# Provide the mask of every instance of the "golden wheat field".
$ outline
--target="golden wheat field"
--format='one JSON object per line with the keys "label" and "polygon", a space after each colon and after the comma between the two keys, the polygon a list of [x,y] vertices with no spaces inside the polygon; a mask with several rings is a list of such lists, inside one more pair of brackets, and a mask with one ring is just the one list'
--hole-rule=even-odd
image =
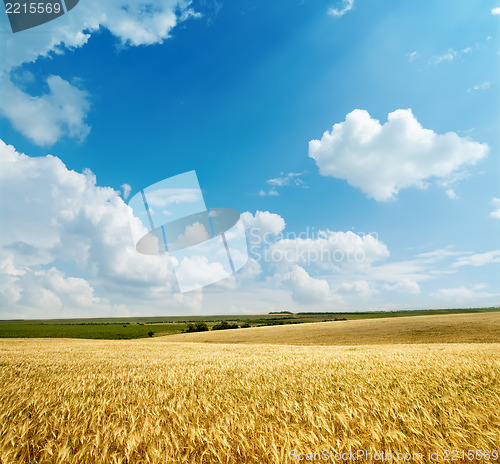
{"label": "golden wheat field", "polygon": [[[186,342],[279,344],[304,345],[354,345],[435,343],[500,343],[500,311],[475,314],[456,314],[355,320],[278,326],[257,327],[253,329],[216,331],[171,335],[167,336],[169,341]],[[157,337],[155,341],[165,340],[165,337]]]}
{"label": "golden wheat field", "polygon": [[[167,341],[0,340],[0,463],[275,463],[298,462],[299,453],[323,453],[332,462],[442,462],[447,450],[495,450],[500,442],[500,344],[442,344],[355,346],[310,346],[174,343]],[[423,453],[401,461],[348,460],[335,453],[355,453],[359,450],[368,453]],[[441,453],[438,461],[427,459],[429,450]]]}

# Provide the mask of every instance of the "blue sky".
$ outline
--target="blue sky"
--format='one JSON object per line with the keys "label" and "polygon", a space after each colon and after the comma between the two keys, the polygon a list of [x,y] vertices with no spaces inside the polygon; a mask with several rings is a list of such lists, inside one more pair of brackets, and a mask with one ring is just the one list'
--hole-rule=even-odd
{"label": "blue sky", "polygon": [[[200,1],[196,2],[112,0],[104,6],[96,0],[82,0],[73,12],[30,31],[10,34],[6,14],[0,18],[0,54],[4,63],[0,69],[0,156],[4,175],[0,171],[0,318],[202,313],[419,308],[499,305],[500,223],[499,88],[499,2],[457,2],[315,1]],[[164,257],[147,258],[134,252],[126,217],[124,185],[130,186],[130,196],[161,179],[195,169],[208,207],[228,207],[243,213],[246,228],[274,234],[270,249],[310,250],[324,245],[314,232],[322,231],[347,258],[353,246],[367,258],[360,262],[265,261],[253,246],[250,263],[234,277],[195,293],[179,294]],[[309,233],[309,241],[294,240],[292,235]]]}

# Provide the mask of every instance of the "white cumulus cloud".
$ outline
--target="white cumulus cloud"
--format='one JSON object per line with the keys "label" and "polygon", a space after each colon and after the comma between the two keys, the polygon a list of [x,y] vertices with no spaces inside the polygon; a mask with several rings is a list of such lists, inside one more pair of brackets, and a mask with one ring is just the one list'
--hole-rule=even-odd
{"label": "white cumulus cloud", "polygon": [[[191,9],[189,0],[84,0],[64,16],[36,28],[36,33],[3,34],[0,44],[0,112],[24,135],[38,145],[51,145],[64,136],[80,139],[84,138],[90,129],[86,119],[89,109],[88,97],[85,92],[58,76],[48,76],[49,93],[41,96],[32,96],[26,93],[12,81],[11,76],[15,69],[25,63],[35,62],[40,57],[50,57],[85,45],[93,33],[103,28],[109,30],[117,39],[121,46],[137,46],[161,43],[170,36],[170,32],[178,23],[192,16],[200,16]],[[0,27],[6,30],[10,29],[6,15],[0,15]]]}
{"label": "white cumulus cloud", "polygon": [[280,215],[266,211],[258,211],[254,214],[247,212],[241,213],[241,218],[244,226],[251,246],[261,246],[270,241],[270,236],[273,236],[282,232],[286,224],[284,219]]}
{"label": "white cumulus cloud", "polygon": [[493,198],[492,201],[493,207],[494,205],[495,210],[490,213],[490,217],[500,219],[500,198]]}
{"label": "white cumulus cloud", "polygon": [[126,200],[127,200],[130,194],[132,189],[130,185],[125,183],[120,188],[122,189],[123,195],[123,199]]}
{"label": "white cumulus cloud", "polygon": [[367,195],[379,201],[385,201],[395,198],[401,189],[411,187],[423,188],[432,179],[445,179],[465,166],[474,164],[485,156],[489,150],[488,146],[450,132],[440,135],[431,130],[423,128],[410,109],[402,109],[389,113],[387,122],[383,124],[371,117],[367,111],[356,109],[347,115],[345,121],[334,125],[331,131],[326,131],[320,140],[309,141],[309,156],[315,160],[321,175],[344,179],[352,186],[360,189]]}
{"label": "white cumulus cloud", "polygon": [[[94,282],[98,283],[100,291],[115,296],[116,304],[126,302],[141,304],[148,301],[162,301],[166,291],[176,285],[174,276],[168,261],[161,257],[140,255],[134,248],[129,224],[129,208],[112,188],[97,187],[95,176],[89,171],[82,173],[69,170],[59,158],[52,156],[30,157],[20,153],[0,140],[0,212],[2,231],[0,238],[0,314],[16,314],[17,307],[33,316],[33,311],[42,311],[37,317],[46,317],[42,305],[38,305],[34,296],[40,290],[43,299],[64,311],[71,311],[76,307],[105,311],[106,300],[93,292]],[[86,279],[66,275],[59,267],[70,262],[86,275]]]}
{"label": "white cumulus cloud", "polygon": [[313,278],[308,274],[306,270],[299,266],[296,265],[292,267],[290,274],[290,282],[292,289],[292,298],[299,303],[307,305],[323,303],[330,299],[330,288],[326,280]]}
{"label": "white cumulus cloud", "polygon": [[[0,53],[2,60],[0,71],[7,72],[19,65],[35,61],[42,56],[47,57],[54,53],[60,53],[85,45],[93,33],[102,28],[109,30],[119,41],[123,45],[139,46],[161,43],[170,36],[171,31],[179,21],[185,20],[190,16],[199,16],[190,7],[190,2],[183,0],[108,0],[104,2],[100,0],[86,0],[81,2],[72,11],[59,18],[36,28],[36,33],[28,34],[14,34],[6,36],[0,42]],[[2,25],[5,29],[9,29],[7,15],[2,15]]]}
{"label": "white cumulus cloud", "polygon": [[182,287],[184,292],[197,289],[202,286],[223,280],[229,276],[228,272],[220,262],[216,261],[210,261],[206,256],[200,255],[196,255],[183,258],[176,270],[176,274]]}
{"label": "white cumulus cloud", "polygon": [[300,264],[309,266],[313,264],[326,269],[337,269],[341,267],[354,268],[364,268],[379,260],[389,256],[389,252],[385,244],[371,235],[360,236],[350,231],[346,232],[320,231],[317,237],[305,238],[300,237],[294,238],[282,238],[269,246],[269,252],[266,256],[277,268],[285,268],[294,264]]}
{"label": "white cumulus cloud", "polygon": [[445,191],[446,194],[450,199],[455,200],[459,198],[455,191],[455,190],[450,188]]}
{"label": "white cumulus cloud", "polygon": [[343,293],[351,294],[355,295],[359,295],[366,298],[370,297],[379,292],[378,291],[373,284],[365,280],[356,280],[352,282],[345,282],[341,284],[339,290]]}
{"label": "white cumulus cloud", "polygon": [[52,145],[65,135],[81,140],[85,138],[90,131],[90,127],[85,121],[90,105],[87,92],[76,87],[58,76],[50,76],[47,80],[49,92],[40,96],[33,97],[23,91],[8,80],[4,81],[0,80],[0,110],[11,122],[16,129],[34,143],[41,146]]}
{"label": "white cumulus cloud", "polygon": [[174,243],[175,249],[179,249],[183,248],[209,240],[210,236],[208,232],[203,224],[197,221],[195,223],[187,225],[184,230],[184,233],[179,235]]}

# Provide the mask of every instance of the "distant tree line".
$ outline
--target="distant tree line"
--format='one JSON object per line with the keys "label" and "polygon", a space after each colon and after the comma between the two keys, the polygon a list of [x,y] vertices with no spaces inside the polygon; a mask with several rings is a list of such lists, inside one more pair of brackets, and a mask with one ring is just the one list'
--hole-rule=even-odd
{"label": "distant tree line", "polygon": [[[222,330],[242,328],[247,328],[252,327],[247,322],[243,323],[239,326],[235,323],[229,323],[226,321],[222,321],[212,326],[212,330]],[[183,333],[201,332],[208,331],[209,329],[208,325],[204,322],[199,321],[201,322],[189,323]]]}
{"label": "distant tree line", "polygon": [[187,328],[183,331],[187,333],[195,332],[199,332],[208,331],[209,329],[206,323],[201,321],[199,321],[195,323],[187,323]]}

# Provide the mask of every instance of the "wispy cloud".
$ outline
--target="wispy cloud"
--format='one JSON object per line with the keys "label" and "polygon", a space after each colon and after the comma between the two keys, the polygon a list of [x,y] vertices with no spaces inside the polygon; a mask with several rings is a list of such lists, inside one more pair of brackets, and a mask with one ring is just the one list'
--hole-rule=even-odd
{"label": "wispy cloud", "polygon": [[127,200],[131,192],[131,186],[128,184],[124,184],[120,187],[123,193],[122,194],[124,200]]}
{"label": "wispy cloud", "polygon": [[267,190],[261,189],[259,193],[260,196],[275,196],[279,195],[278,189],[289,186],[307,188],[307,186],[301,178],[306,172],[296,173],[291,172],[287,173],[281,172],[279,176],[275,178],[268,179],[266,182],[269,187]]}
{"label": "wispy cloud", "polygon": [[407,54],[409,61],[412,62],[416,60],[418,56],[419,55],[417,51],[414,51]]}
{"label": "wispy cloud", "polygon": [[491,9],[491,14],[494,15],[500,15],[500,7],[496,7]]}
{"label": "wispy cloud", "polygon": [[354,4],[354,0],[343,0],[341,6],[337,8],[329,8],[328,13],[328,14],[336,17],[340,17],[342,16],[353,8]]}
{"label": "wispy cloud", "polygon": [[455,251],[450,247],[438,249],[428,252],[421,253],[417,255],[418,259],[426,263],[433,263],[444,260],[452,258],[459,256],[462,256],[470,253],[459,251]]}
{"label": "wispy cloud", "polygon": [[268,196],[278,196],[279,194],[276,189],[271,189],[266,191],[266,190],[261,189],[259,192],[259,195],[263,197]]}
{"label": "wispy cloud", "polygon": [[440,55],[435,56],[431,59],[431,63],[435,65],[445,62],[450,62],[454,60],[457,57],[458,53],[456,50],[450,48],[444,53]]}
{"label": "wispy cloud", "polygon": [[[456,50],[451,48],[440,54],[432,56],[427,62],[428,65],[435,66],[445,63],[450,63],[468,54],[472,53],[476,49],[480,47],[476,44],[475,48],[471,47],[466,47],[460,50]],[[415,51],[408,54],[409,60],[411,63],[418,57],[418,53]]]}
{"label": "wispy cloud", "polygon": [[494,250],[489,252],[474,254],[467,256],[459,257],[457,261],[453,265],[453,267],[469,266],[483,266],[489,264],[496,263],[500,263],[500,250]]}
{"label": "wispy cloud", "polygon": [[280,177],[274,178],[267,180],[268,184],[275,187],[280,187],[292,185],[295,186],[305,186],[304,181],[300,177],[305,173],[289,173],[285,174],[284,172],[280,173]]}
{"label": "wispy cloud", "polygon": [[491,87],[491,82],[487,81],[486,81],[481,84],[473,86],[472,88],[468,89],[468,92],[474,91],[487,90]]}
{"label": "wispy cloud", "polygon": [[453,301],[461,303],[463,302],[472,301],[475,303],[479,300],[485,298],[497,297],[499,293],[492,293],[484,291],[487,285],[483,284],[476,284],[470,288],[463,286],[458,287],[454,288],[443,288],[438,291],[430,294],[433,297],[448,301]]}

